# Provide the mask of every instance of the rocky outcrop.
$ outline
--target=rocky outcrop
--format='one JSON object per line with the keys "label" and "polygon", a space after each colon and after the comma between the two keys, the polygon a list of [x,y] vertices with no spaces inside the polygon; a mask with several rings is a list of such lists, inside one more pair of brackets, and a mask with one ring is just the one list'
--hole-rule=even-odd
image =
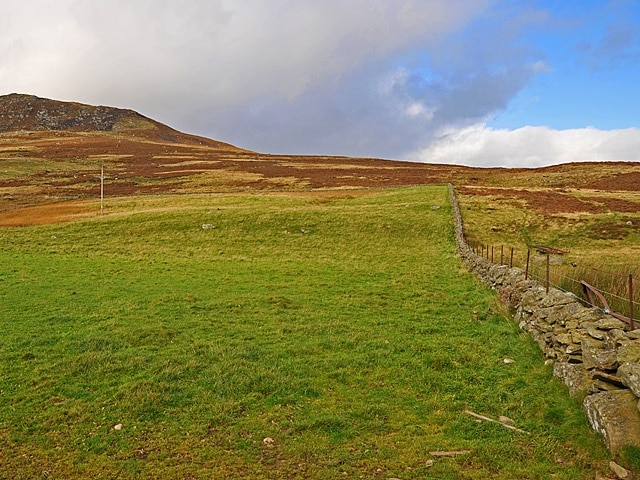
{"label": "rocky outcrop", "polygon": [[515,310],[514,319],[522,329],[528,331],[549,360],[554,363],[554,375],[563,380],[572,395],[585,394],[584,406],[592,427],[601,434],[611,451],[617,451],[626,445],[640,446],[640,330],[630,330],[629,325],[596,308],[587,308],[575,295],[552,288],[548,290],[531,279],[527,279],[524,271],[504,265],[498,265],[475,253],[464,240],[462,220],[453,188],[449,187],[454,215],[456,240],[458,252],[468,269],[472,271],[484,282],[496,290],[504,302]]}
{"label": "rocky outcrop", "polygon": [[162,125],[137,113],[132,110],[101,106],[94,106],[71,102],[63,102],[46,99],[31,95],[15,94],[0,96],[0,132],[23,130],[41,131],[52,130],[95,131],[108,131],[124,129],[155,129]]}

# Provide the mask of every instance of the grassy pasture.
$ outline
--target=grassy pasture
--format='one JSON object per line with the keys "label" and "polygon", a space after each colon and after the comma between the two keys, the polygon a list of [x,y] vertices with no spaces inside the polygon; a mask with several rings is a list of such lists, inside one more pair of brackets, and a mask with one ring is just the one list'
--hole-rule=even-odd
{"label": "grassy pasture", "polygon": [[[578,399],[569,399],[564,386],[553,378],[536,345],[520,332],[496,304],[496,297],[462,268],[456,256],[447,188],[433,187],[355,192],[161,197],[110,199],[104,216],[64,224],[0,230],[0,320],[4,337],[0,343],[0,478],[294,478],[583,479],[605,470],[609,457],[597,435],[590,430]],[[495,423],[480,423],[462,412],[466,409],[493,417],[508,416],[530,435],[513,432]],[[463,455],[433,458],[430,451],[469,451]]]}

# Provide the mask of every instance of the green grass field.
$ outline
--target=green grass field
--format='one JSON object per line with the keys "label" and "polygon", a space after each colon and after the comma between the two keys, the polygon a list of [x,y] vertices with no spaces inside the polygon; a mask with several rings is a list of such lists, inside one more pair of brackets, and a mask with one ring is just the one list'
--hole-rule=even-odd
{"label": "green grass field", "polygon": [[[462,268],[456,255],[447,187],[429,187],[350,193],[194,196],[109,200],[105,216],[67,224],[0,230],[0,478],[288,478],[583,479],[606,470],[609,456],[598,436],[590,430],[578,399],[570,399],[564,386],[553,377],[536,346],[504,315],[493,294]],[[496,423],[480,422],[463,412],[468,410],[495,418],[505,415],[530,434],[513,432]],[[432,451],[469,451],[452,457],[433,457]]]}

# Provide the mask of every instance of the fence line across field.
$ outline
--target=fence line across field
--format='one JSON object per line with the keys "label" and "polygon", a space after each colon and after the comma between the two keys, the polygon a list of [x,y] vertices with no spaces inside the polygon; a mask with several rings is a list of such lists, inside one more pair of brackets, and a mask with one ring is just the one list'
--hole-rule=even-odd
{"label": "fence line across field", "polygon": [[[628,323],[635,329],[635,308],[639,303],[634,298],[634,285],[639,280],[629,273],[610,272],[588,266],[587,269],[598,273],[625,280],[627,293],[626,297],[600,288],[585,280],[568,276],[559,269],[552,271],[551,255],[561,256],[569,252],[555,248],[537,245],[531,245],[527,248],[526,259],[521,266],[514,262],[514,258],[519,251],[513,247],[502,244],[498,246],[481,243],[468,243],[476,254],[496,264],[507,265],[511,268],[515,266],[522,267],[525,272],[525,279],[535,279],[544,285],[547,293],[551,287],[577,295],[577,291],[570,291],[551,280],[552,274],[569,283],[579,286],[582,294],[582,300],[585,304],[602,309]],[[546,257],[542,268],[543,272],[539,272],[539,268],[535,267],[531,257],[532,250],[538,252]],[[626,303],[625,307],[628,311],[628,316],[613,310],[609,304],[614,300]],[[597,305],[596,298],[601,301],[602,305]],[[570,264],[575,268],[576,264]]]}

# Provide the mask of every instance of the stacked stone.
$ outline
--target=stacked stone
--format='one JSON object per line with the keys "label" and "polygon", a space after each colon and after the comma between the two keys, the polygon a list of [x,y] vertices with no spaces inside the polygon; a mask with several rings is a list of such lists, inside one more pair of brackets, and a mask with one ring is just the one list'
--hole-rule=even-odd
{"label": "stacked stone", "polygon": [[[597,308],[586,308],[575,295],[552,288],[547,293],[546,288],[529,279],[525,280],[525,272],[520,269],[495,264],[473,252],[464,239],[461,218],[455,218],[455,224],[458,252],[466,266],[484,282],[496,290],[504,302],[515,310],[515,318],[521,329],[526,330],[538,344],[554,369],[554,375],[563,380],[572,395],[585,395],[584,406],[592,427],[600,433],[611,451],[616,451],[627,445],[640,446],[640,329],[631,330],[629,325]],[[451,194],[454,216],[460,215],[452,187]]]}

